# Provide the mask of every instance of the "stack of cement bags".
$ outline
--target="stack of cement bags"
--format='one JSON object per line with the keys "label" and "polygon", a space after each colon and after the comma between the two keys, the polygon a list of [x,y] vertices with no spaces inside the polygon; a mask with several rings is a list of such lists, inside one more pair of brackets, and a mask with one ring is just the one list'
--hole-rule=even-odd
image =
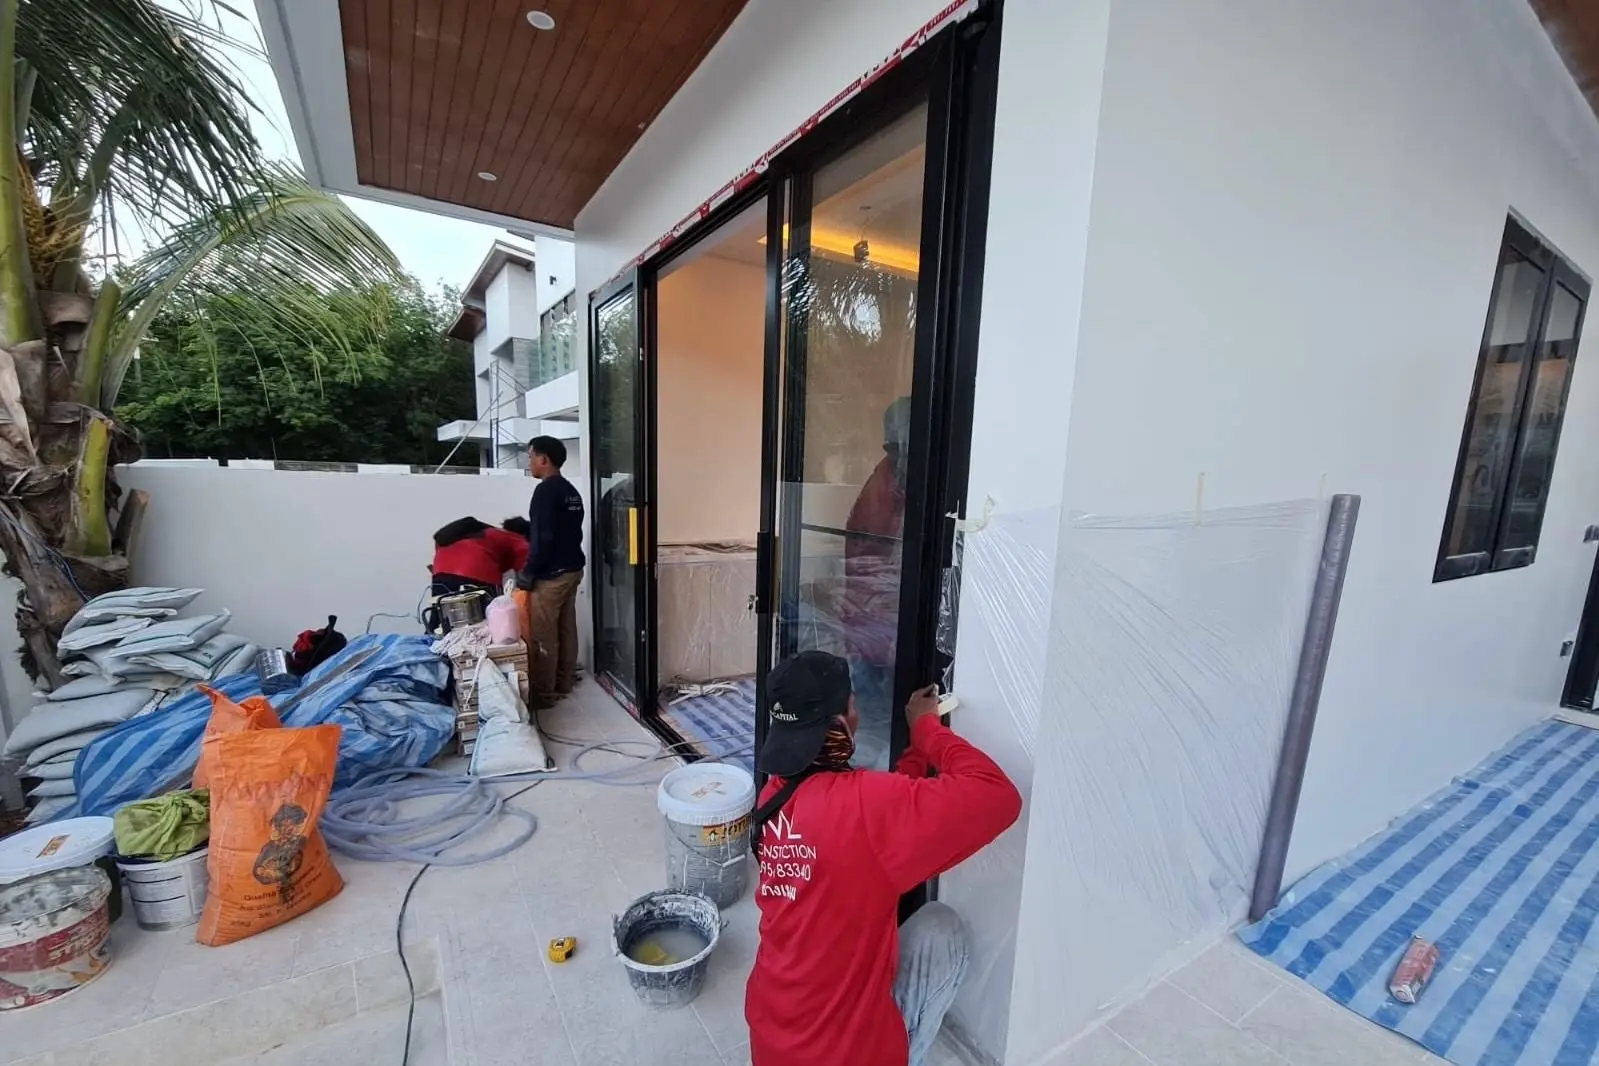
{"label": "stack of cement bags", "polygon": [[169,699],[197,685],[251,669],[258,648],[244,639],[223,632],[231,616],[229,612],[185,618],[176,617],[203,589],[133,588],[106,594],[87,603],[69,623],[57,647],[68,682],[43,696],[42,700],[7,739],[2,754],[20,764],[19,777],[38,780],[27,795],[36,803],[29,817],[30,824],[46,820],[76,804],[73,770],[79,751],[105,731],[133,717],[156,710]]}

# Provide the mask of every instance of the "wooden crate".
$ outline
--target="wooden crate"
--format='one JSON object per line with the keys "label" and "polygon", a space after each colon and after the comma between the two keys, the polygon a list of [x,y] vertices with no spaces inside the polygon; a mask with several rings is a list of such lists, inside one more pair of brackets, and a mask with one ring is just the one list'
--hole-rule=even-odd
{"label": "wooden crate", "polygon": [[[462,755],[470,755],[473,749],[478,728],[478,709],[474,678],[478,659],[470,654],[451,657],[454,680],[456,723],[456,751]],[[526,645],[519,641],[515,644],[490,647],[487,657],[504,671],[515,670],[518,693],[524,702],[529,698],[529,658]]]}

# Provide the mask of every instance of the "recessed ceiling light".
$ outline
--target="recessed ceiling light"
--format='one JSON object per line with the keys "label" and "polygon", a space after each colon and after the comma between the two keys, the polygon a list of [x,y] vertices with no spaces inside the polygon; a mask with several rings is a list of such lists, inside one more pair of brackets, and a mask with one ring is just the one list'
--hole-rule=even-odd
{"label": "recessed ceiling light", "polygon": [[553,30],[556,24],[554,17],[542,10],[533,10],[526,13],[527,22],[536,29],[544,31]]}
{"label": "recessed ceiling light", "polygon": [[491,182],[497,181],[497,175],[488,171],[480,171],[476,174],[478,178],[484,181]]}

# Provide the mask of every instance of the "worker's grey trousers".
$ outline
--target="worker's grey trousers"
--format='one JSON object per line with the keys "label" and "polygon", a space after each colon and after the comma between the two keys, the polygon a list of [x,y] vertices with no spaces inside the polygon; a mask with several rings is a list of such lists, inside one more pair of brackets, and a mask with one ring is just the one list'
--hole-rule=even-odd
{"label": "worker's grey trousers", "polygon": [[899,928],[899,961],[892,993],[905,1020],[909,1041],[909,1066],[924,1066],[937,1037],[944,1017],[953,1002],[968,965],[968,948],[962,922],[954,910],[940,902],[930,902],[917,911]]}

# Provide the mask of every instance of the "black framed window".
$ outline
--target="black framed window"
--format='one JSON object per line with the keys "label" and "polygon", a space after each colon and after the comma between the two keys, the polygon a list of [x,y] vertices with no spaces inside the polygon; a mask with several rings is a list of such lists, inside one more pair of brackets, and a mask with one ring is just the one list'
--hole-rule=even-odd
{"label": "black framed window", "polygon": [[1434,578],[1435,582],[1532,564],[1545,511],[1578,342],[1590,290],[1588,282],[1566,261],[1513,218],[1507,220]]}

